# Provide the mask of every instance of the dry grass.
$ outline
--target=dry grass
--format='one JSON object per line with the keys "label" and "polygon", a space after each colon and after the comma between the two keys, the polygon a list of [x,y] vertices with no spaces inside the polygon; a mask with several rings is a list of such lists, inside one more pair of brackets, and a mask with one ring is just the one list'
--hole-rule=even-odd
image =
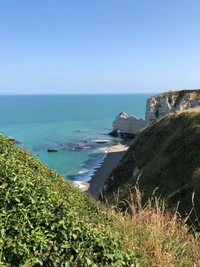
{"label": "dry grass", "polygon": [[[124,236],[127,236],[126,245],[127,249],[133,249],[140,259],[140,266],[145,267],[200,267],[200,249],[199,234],[195,232],[192,228],[187,225],[185,220],[181,219],[177,209],[172,213],[167,212],[165,209],[165,202],[153,195],[151,199],[143,206],[142,205],[140,190],[135,186],[135,194],[131,196],[131,202],[129,202],[128,208],[121,220],[121,224],[117,226]],[[125,199],[124,201],[127,207],[127,202]],[[123,203],[117,203],[119,206]]]}
{"label": "dry grass", "polygon": [[182,110],[177,111],[177,114],[186,113],[195,113],[195,112],[199,113],[200,111],[200,107],[196,107],[194,108],[193,108]]}

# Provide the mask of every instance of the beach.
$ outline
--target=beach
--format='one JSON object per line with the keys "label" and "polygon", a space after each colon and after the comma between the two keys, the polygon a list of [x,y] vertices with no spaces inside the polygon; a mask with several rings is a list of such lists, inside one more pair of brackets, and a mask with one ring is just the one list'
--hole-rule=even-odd
{"label": "beach", "polygon": [[129,147],[132,141],[132,139],[128,139],[123,141],[123,142],[113,146],[104,148],[107,152],[107,154],[101,166],[95,170],[95,172],[90,182],[86,183],[87,182],[76,182],[78,189],[79,187],[82,191],[86,191],[88,192],[95,198],[99,197],[100,192],[102,189],[106,180],[111,172],[117,165],[119,161],[125,152]]}

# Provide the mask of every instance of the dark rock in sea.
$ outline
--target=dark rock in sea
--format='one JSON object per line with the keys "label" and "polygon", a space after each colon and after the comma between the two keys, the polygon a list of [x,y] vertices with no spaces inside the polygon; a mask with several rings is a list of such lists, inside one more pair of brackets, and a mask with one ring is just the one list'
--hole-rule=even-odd
{"label": "dark rock in sea", "polygon": [[75,151],[88,150],[97,149],[101,147],[103,147],[110,142],[110,140],[98,139],[81,139],[83,140],[77,139],[79,140],[72,140],[75,142],[66,142],[64,141],[58,143],[51,146],[54,147],[54,145],[55,145],[56,149],[52,148],[49,148],[49,145],[40,145],[34,146],[34,151],[43,151],[45,150],[49,152],[57,152],[57,150],[60,151]]}
{"label": "dark rock in sea", "polygon": [[21,144],[23,143],[17,140],[14,140],[16,139],[11,136],[7,136],[7,139],[16,144]]}
{"label": "dark rock in sea", "polygon": [[13,142],[16,141],[14,140],[16,139],[11,136],[7,136],[7,139]]}
{"label": "dark rock in sea", "polygon": [[46,151],[49,152],[57,152],[58,150],[54,148],[50,148]]}
{"label": "dark rock in sea", "polygon": [[104,144],[109,142],[105,140],[106,141],[102,140],[97,141],[99,140],[95,140],[95,143],[100,144]]}

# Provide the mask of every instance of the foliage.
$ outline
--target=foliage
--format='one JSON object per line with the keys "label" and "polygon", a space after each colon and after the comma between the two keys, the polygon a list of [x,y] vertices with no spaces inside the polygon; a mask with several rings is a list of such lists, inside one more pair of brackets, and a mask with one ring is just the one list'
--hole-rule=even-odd
{"label": "foliage", "polygon": [[20,266],[25,267],[32,266],[36,267],[41,266],[63,266],[67,267],[78,266],[135,266],[137,259],[132,249],[123,249],[124,243],[124,237],[120,235],[120,230],[113,228],[114,222],[119,221],[119,216],[112,212],[109,212],[89,196],[81,192],[68,183],[58,174],[40,162],[38,158],[32,157],[28,151],[19,149],[11,142],[4,137],[0,136],[0,246],[0,266]]}

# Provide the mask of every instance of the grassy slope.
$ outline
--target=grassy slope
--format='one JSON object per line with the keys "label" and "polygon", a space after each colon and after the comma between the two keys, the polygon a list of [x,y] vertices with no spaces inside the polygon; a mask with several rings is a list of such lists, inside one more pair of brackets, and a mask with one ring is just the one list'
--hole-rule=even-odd
{"label": "grassy slope", "polygon": [[[131,199],[128,188],[136,183],[137,177],[139,175],[139,184],[144,196],[144,202],[151,196],[155,188],[158,188],[155,193],[164,197],[169,208],[175,208],[179,200],[180,202],[179,212],[184,215],[190,211],[192,207],[192,194],[195,190],[195,197],[196,211],[200,216],[200,204],[198,200],[200,192],[200,108],[174,114],[170,114],[155,122],[139,132],[136,136],[131,146],[120,162],[116,169],[114,169],[107,181],[107,191],[104,192],[109,200],[113,201],[113,192],[120,192],[120,199]],[[133,176],[133,172],[136,167],[140,169],[140,174]]]}
{"label": "grassy slope", "polygon": [[135,262],[135,255],[129,250],[124,248],[124,241],[122,236],[120,236],[120,229],[115,229],[113,225],[119,218],[114,212],[109,212],[93,200],[93,199],[72,186],[54,171],[43,164],[37,158],[33,157],[25,150],[21,150],[4,137],[0,135],[0,266],[73,266],[129,266]]}

